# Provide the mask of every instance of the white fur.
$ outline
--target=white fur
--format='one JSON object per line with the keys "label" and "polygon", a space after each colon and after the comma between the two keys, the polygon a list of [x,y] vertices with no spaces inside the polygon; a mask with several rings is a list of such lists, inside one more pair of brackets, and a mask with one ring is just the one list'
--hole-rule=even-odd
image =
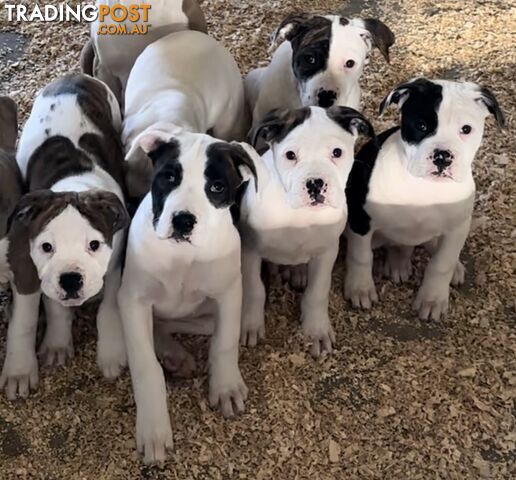
{"label": "white fur", "polygon": [[[328,297],[331,284],[331,272],[337,255],[339,239],[347,220],[347,204],[343,193],[354,158],[353,153],[354,137],[328,118],[324,110],[318,107],[311,107],[312,114],[309,119],[291,131],[281,143],[275,145],[261,158],[254,154],[259,179],[257,193],[253,179],[247,189],[241,206],[242,258],[242,268],[244,291],[241,340],[243,344],[255,345],[258,338],[263,338],[265,332],[264,321],[265,292],[260,277],[260,267],[262,259],[284,265],[295,265],[308,263],[308,286],[302,301],[302,327],[305,334],[313,343],[311,351],[316,357],[323,350],[330,352],[335,339],[328,313]],[[299,195],[300,187],[305,184],[307,171],[312,175],[328,179],[331,185],[328,202],[322,206],[311,207],[303,195]],[[295,151],[300,161],[298,167],[292,167],[284,157],[284,153],[289,150]],[[338,147],[342,149],[343,155],[338,161],[331,158],[332,150]],[[305,161],[309,168],[303,167]]]}
{"label": "white fur", "polygon": [[0,285],[5,284],[9,282],[11,278],[11,274],[7,258],[7,254],[8,250],[9,242],[7,237],[3,237],[5,238],[0,239]]}
{"label": "white fur", "polygon": [[[367,56],[372,47],[369,33],[364,27],[362,20],[358,19],[351,20],[349,24],[342,26],[337,16],[326,16],[333,22],[330,48],[327,69],[311,78],[305,83],[301,85],[295,77],[292,66],[292,48],[290,42],[283,42],[274,53],[270,63],[267,67],[254,70],[246,77],[246,97],[253,113],[253,125],[257,124],[269,112],[274,109],[291,109],[306,106],[317,105],[317,94],[320,89],[331,89],[339,92],[335,105],[346,106],[360,110],[360,89],[359,80],[367,60]],[[344,66],[348,60],[355,60],[355,65],[351,69]]]}
{"label": "white fur", "polygon": [[[443,98],[438,113],[438,127],[436,133],[417,145],[409,145],[403,141],[400,132],[394,133],[383,145],[378,155],[369,184],[369,191],[365,208],[371,219],[371,230],[365,235],[359,235],[348,229],[348,247],[345,295],[356,306],[367,308],[378,299],[372,275],[373,254],[371,249],[384,245],[389,246],[385,272],[396,281],[406,280],[411,272],[411,255],[414,246],[425,244],[433,255],[427,267],[423,283],[414,303],[414,307],[422,319],[438,319],[448,310],[449,285],[464,282],[464,268],[458,259],[468,234],[472,214],[475,189],[472,169],[474,158],[482,139],[487,109],[475,100],[479,97],[478,88],[474,84],[445,81],[433,81],[443,87]],[[454,156],[449,178],[438,178],[432,174],[434,168],[429,157],[435,148],[450,150]],[[473,126],[472,134],[466,136],[461,133],[461,127],[466,124]]]}

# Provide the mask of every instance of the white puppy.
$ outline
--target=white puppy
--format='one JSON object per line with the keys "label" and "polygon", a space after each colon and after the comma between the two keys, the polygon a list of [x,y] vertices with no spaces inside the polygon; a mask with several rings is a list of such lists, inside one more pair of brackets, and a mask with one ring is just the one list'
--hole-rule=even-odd
{"label": "white puppy", "polygon": [[[105,82],[116,95],[121,104],[129,74],[137,58],[148,45],[171,33],[188,29],[201,31],[206,33],[206,22],[197,0],[147,0],[138,4],[131,0],[96,0],[97,7],[113,9],[120,5],[129,9],[127,17],[123,22],[115,22],[110,12],[101,23],[99,18],[91,24],[91,38],[85,46],[81,56],[81,65],[83,72],[93,76]],[[125,29],[127,33],[107,34],[108,29],[113,27]],[[140,29],[145,28],[145,34],[131,34],[135,26]],[[120,9],[114,11],[115,16],[120,17],[124,12]]]}
{"label": "white puppy", "polygon": [[243,411],[247,390],[238,366],[238,349],[242,293],[240,262],[240,238],[229,209],[236,203],[240,186],[250,173],[255,174],[253,161],[240,145],[221,142],[207,135],[187,133],[170,126],[169,133],[151,133],[139,138],[140,144],[152,160],[154,168],[151,190],[140,204],[130,228],[125,270],[119,296],[137,410],[136,432],[138,449],[144,453],[146,463],[164,459],[166,447],[170,447],[172,440],[164,376],[156,355],[167,365],[178,346],[170,337],[170,333],[213,334],[210,346],[209,363],[210,369],[209,396],[212,407],[218,406],[227,418]]}
{"label": "white puppy", "polygon": [[475,193],[475,185],[472,169],[474,158],[482,140],[485,119],[489,113],[494,114],[500,126],[504,126],[504,117],[495,98],[490,91],[472,83],[431,80],[420,78],[401,85],[394,89],[381,104],[381,113],[389,104],[396,104],[401,111],[401,127],[395,127],[381,134],[378,143],[365,145],[358,155],[349,179],[346,192],[348,200],[349,218],[347,264],[345,295],[355,306],[367,308],[378,299],[372,274],[374,248],[387,245],[387,257],[385,272],[396,282],[407,280],[412,271],[411,257],[414,246],[425,244],[433,254],[425,272],[423,283],[413,304],[421,319],[439,319],[448,309],[450,283],[456,285],[464,282],[464,268],[458,259],[469,232]]}
{"label": "white puppy", "polygon": [[255,130],[254,143],[262,138],[271,148],[256,162],[259,181],[256,189],[252,179],[242,200],[241,210],[243,303],[241,342],[245,345],[255,345],[265,334],[264,319],[265,290],[260,277],[262,259],[281,265],[295,265],[308,262],[308,284],[302,300],[301,323],[304,334],[312,342],[311,353],[316,357],[324,350],[331,352],[335,339],[328,312],[328,300],[333,266],[338,253],[339,239],[346,224],[347,210],[344,192],[347,178],[354,160],[354,143],[359,132],[374,137],[373,127],[358,111],[345,107],[332,107],[327,110],[317,107],[305,107],[298,110],[270,113]]}
{"label": "white puppy", "polygon": [[256,69],[250,72],[246,79],[246,97],[253,113],[253,126],[261,121],[263,117],[273,109],[292,109],[304,106],[318,105],[325,108],[335,105],[346,106],[356,109],[360,109],[360,88],[359,81],[369,53],[373,46],[377,46],[385,58],[389,62],[389,49],[394,42],[394,34],[381,21],[374,19],[348,19],[337,15],[319,16],[304,14],[291,14],[283,20],[274,37],[275,44],[284,41],[274,53],[270,64],[266,67]]}
{"label": "white puppy", "polygon": [[47,364],[62,363],[73,353],[71,326],[74,313],[71,309],[97,297],[104,286],[104,296],[97,315],[98,340],[97,361],[104,375],[109,378],[117,377],[127,360],[116,299],[121,277],[121,257],[124,233],[129,219],[123,203],[123,156],[119,139],[120,113],[116,100],[104,83],[83,75],[69,75],[48,85],[36,98],[31,114],[23,130],[17,154],[17,161],[30,193],[22,198],[10,219],[7,257],[12,273],[14,308],[8,331],[6,357],[0,381],[0,386],[5,386],[8,398],[25,397],[38,384],[38,363],[36,357],[36,329],[42,292],[48,325],[40,351]]}
{"label": "white puppy", "polygon": [[125,117],[123,129],[123,140],[127,153],[126,158],[129,164],[128,188],[132,196],[141,197],[147,193],[152,169],[147,157],[138,155],[141,143],[138,138],[162,130],[161,123],[172,124],[188,131],[198,133],[212,132],[215,137],[226,140],[243,139],[249,127],[246,117],[243,84],[238,67],[230,53],[218,42],[205,34],[194,31],[185,31],[168,35],[147,47],[137,60],[128,81],[125,99]]}

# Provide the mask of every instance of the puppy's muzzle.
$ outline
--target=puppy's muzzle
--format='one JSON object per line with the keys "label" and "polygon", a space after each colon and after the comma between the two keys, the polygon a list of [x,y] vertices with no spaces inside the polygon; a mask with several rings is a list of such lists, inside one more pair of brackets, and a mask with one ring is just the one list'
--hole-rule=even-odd
{"label": "puppy's muzzle", "polygon": [[327,186],[323,179],[319,178],[311,178],[306,181],[306,188],[311,201],[311,205],[316,205],[323,204],[326,198],[325,195],[327,188]]}
{"label": "puppy's muzzle", "polygon": [[189,212],[185,211],[175,212],[172,218],[172,222],[173,232],[172,237],[178,241],[187,241],[193,230],[197,221],[196,216]]}
{"label": "puppy's muzzle", "polygon": [[79,292],[83,286],[83,278],[81,274],[77,272],[65,272],[60,275],[59,282],[60,286],[66,294],[66,299],[75,299],[79,298]]}
{"label": "puppy's muzzle", "polygon": [[449,150],[445,150],[435,149],[433,153],[432,159],[433,163],[437,168],[438,171],[437,174],[440,174],[447,168],[452,164],[453,158],[453,154]]}

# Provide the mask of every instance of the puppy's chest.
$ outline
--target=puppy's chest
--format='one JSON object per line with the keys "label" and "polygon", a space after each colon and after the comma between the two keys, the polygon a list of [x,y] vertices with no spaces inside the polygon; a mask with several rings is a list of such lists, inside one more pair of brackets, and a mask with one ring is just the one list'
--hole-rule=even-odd
{"label": "puppy's chest", "polygon": [[316,225],[301,227],[288,227],[268,229],[249,229],[244,232],[244,241],[252,248],[258,251],[262,257],[272,262],[285,265],[294,265],[307,262],[312,258],[323,253],[328,247],[336,241],[344,228],[344,219],[343,221],[327,225]]}
{"label": "puppy's chest", "polygon": [[365,208],[372,220],[372,227],[389,241],[404,245],[419,245],[456,228],[465,222],[472,215],[473,197],[460,202],[427,206],[391,205],[368,202]]}
{"label": "puppy's chest", "polygon": [[232,284],[239,274],[240,258],[237,252],[232,256],[205,262],[177,258],[166,273],[162,272],[160,280],[162,288],[154,307],[158,315],[167,318],[180,318],[192,314],[209,298],[216,298]]}

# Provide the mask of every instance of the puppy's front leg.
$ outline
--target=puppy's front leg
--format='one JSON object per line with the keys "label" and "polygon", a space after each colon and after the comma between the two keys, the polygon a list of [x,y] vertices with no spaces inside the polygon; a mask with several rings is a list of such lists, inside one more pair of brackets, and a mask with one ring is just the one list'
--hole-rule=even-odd
{"label": "puppy's front leg", "polygon": [[346,268],[346,274],[344,292],[345,298],[351,300],[353,307],[370,308],[372,304],[378,301],[372,273],[373,265],[373,256],[372,243],[373,231],[363,236],[352,232],[350,228],[346,231],[347,245]]}
{"label": "puppy's front leg", "polygon": [[265,289],[261,277],[261,272],[262,258],[257,252],[242,246],[242,271],[243,293],[241,335],[240,341],[242,345],[255,346],[259,340],[265,338],[264,308],[266,297]]}
{"label": "puppy's front leg", "polygon": [[242,281],[240,274],[232,286],[215,299],[218,306],[218,313],[214,333],[211,340],[209,356],[210,368],[210,375],[209,398],[212,408],[219,407],[224,417],[228,418],[244,411],[244,403],[247,398],[248,390],[242,378],[238,364],[238,355],[240,331],[240,321],[242,302]]}
{"label": "puppy's front leg", "polygon": [[97,328],[98,332],[97,349],[97,363],[104,376],[108,379],[113,379],[119,376],[122,370],[127,364],[127,357],[117,297],[121,281],[121,269],[117,268],[107,273],[105,281],[105,285],[104,296],[99,308],[97,316]]}
{"label": "puppy's front leg", "polygon": [[439,241],[437,249],[426,268],[423,283],[419,290],[414,303],[414,309],[419,312],[419,317],[423,320],[431,319],[437,320],[448,311],[450,283],[454,275],[461,251],[463,247],[469,232],[471,219],[469,219],[451,232],[444,234]]}
{"label": "puppy's front leg", "polygon": [[328,311],[329,297],[329,293],[331,288],[332,274],[333,267],[338,254],[338,241],[322,254],[310,260],[308,267],[308,279],[307,288],[303,296],[301,306],[302,318],[301,316],[302,327],[304,334],[312,343],[310,351],[313,357],[318,357],[323,351],[332,352],[332,345],[335,341],[335,336],[331,324]]}
{"label": "puppy's front leg", "polygon": [[72,358],[74,351],[73,346],[72,331],[73,313],[71,309],[63,306],[54,300],[44,296],[43,299],[47,323],[44,338],[39,350],[39,354],[44,360],[48,367],[55,364],[62,365],[66,363],[67,358]]}
{"label": "puppy's front leg", "polygon": [[167,403],[167,395],[164,374],[155,354],[153,340],[153,316],[152,305],[144,302],[134,290],[122,287],[118,299],[119,301],[134,393],[137,409],[136,434],[137,450],[144,455],[144,460],[147,464],[165,460],[166,456],[166,449],[172,447],[172,433]]}
{"label": "puppy's front leg", "polygon": [[30,295],[21,295],[13,285],[13,314],[8,326],[6,355],[0,381],[0,388],[5,388],[7,396],[10,400],[16,399],[17,394],[24,399],[28,396],[30,389],[36,389],[38,384],[38,365],[35,348],[40,299],[41,295],[40,291]]}

